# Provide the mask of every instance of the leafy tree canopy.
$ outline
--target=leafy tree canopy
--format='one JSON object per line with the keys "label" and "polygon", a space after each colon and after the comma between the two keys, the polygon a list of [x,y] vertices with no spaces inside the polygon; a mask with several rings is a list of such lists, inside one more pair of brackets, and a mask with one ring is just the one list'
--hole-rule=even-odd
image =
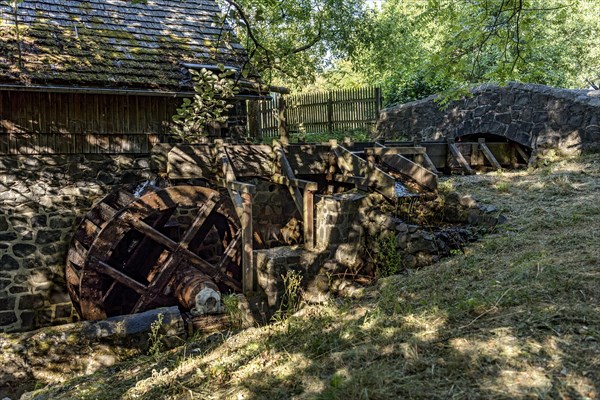
{"label": "leafy tree canopy", "polygon": [[347,42],[364,15],[364,0],[218,0],[226,13],[228,21],[234,28],[238,37],[249,53],[251,66],[263,75],[263,79],[298,87],[312,81],[316,72],[332,58],[340,58],[345,55],[341,44]]}
{"label": "leafy tree canopy", "polygon": [[600,0],[436,0],[420,1],[386,0],[380,9],[372,11],[357,28],[346,48],[353,70],[371,84],[382,85],[390,102],[410,101],[442,90],[491,81],[502,82],[513,80],[564,87],[600,86]]}

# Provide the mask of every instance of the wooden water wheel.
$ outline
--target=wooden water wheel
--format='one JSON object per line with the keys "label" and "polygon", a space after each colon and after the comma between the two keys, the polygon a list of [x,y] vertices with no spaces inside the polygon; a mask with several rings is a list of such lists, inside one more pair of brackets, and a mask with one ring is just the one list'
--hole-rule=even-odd
{"label": "wooden water wheel", "polygon": [[79,226],[71,242],[66,268],[67,287],[74,305],[83,319],[102,319],[112,316],[134,313],[161,306],[179,305],[188,309],[194,307],[194,296],[204,288],[233,292],[241,292],[241,233],[239,221],[229,197],[209,188],[194,186],[174,186],[149,192],[138,198],[124,190],[109,194],[88,213]]}

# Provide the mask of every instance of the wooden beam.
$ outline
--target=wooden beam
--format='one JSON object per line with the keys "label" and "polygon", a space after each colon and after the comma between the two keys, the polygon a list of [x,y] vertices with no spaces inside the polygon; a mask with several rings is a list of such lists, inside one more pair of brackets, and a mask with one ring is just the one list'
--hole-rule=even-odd
{"label": "wooden beam", "polygon": [[525,163],[527,163],[529,162],[529,158],[526,154],[524,150],[522,149],[521,145],[517,144],[518,143],[513,143],[513,147],[516,149],[517,153],[522,159]]}
{"label": "wooden beam", "polygon": [[286,112],[286,101],[284,96],[279,96],[278,100],[278,116],[277,120],[278,124],[278,130],[281,142],[285,144],[289,143],[289,135],[287,123]]}
{"label": "wooden beam", "polygon": [[376,156],[397,154],[402,155],[421,155],[426,154],[426,148],[421,146],[415,147],[383,147],[381,144],[377,147],[369,147],[364,149],[365,155],[376,155]]}
{"label": "wooden beam", "polygon": [[229,181],[231,182],[227,182],[227,187],[240,193],[244,193],[255,194],[256,192],[256,186],[254,185],[243,182],[237,181]]}
{"label": "wooden beam", "polygon": [[391,168],[403,175],[411,179],[424,188],[431,191],[437,191],[438,182],[437,181],[437,175],[425,168],[417,164],[405,157],[399,154],[387,154],[380,157],[382,161]]}
{"label": "wooden beam", "polygon": [[313,185],[306,185],[304,189],[303,204],[303,217],[304,239],[305,249],[310,250],[314,248],[314,244],[315,239],[314,232],[314,198],[315,190],[312,190]]}
{"label": "wooden beam", "polygon": [[225,270],[227,264],[229,260],[234,258],[235,253],[236,253],[241,242],[242,232],[238,231],[233,239],[225,250],[219,264],[215,267],[223,273],[227,272]]}
{"label": "wooden beam", "polygon": [[440,173],[437,169],[436,167],[427,153],[424,153],[423,156],[423,166],[433,172],[434,174],[439,175],[440,175]]}
{"label": "wooden beam", "polygon": [[255,291],[255,283],[256,277],[253,253],[253,232],[252,209],[252,199],[253,195],[250,193],[242,193],[243,214],[241,219],[242,239],[242,267],[243,271],[242,282],[242,289],[245,294]]}
{"label": "wooden beam", "polygon": [[395,184],[395,179],[390,175],[378,168],[373,163],[369,163],[343,147],[336,144],[336,142],[331,142],[332,150],[336,157],[336,161],[339,168],[343,171],[345,176],[350,176],[364,178],[364,184],[368,187],[382,194],[390,199],[396,199]]}
{"label": "wooden beam", "polygon": [[501,165],[498,162],[490,150],[485,143],[485,139],[479,139],[478,142],[479,148],[488,161],[492,164],[492,166],[498,170],[502,169]]}
{"label": "wooden beam", "polygon": [[471,167],[469,165],[464,157],[460,152],[453,141],[448,141],[447,145],[453,157],[460,165],[465,172],[469,174],[473,174],[475,173]]}
{"label": "wooden beam", "polygon": [[114,268],[106,263],[99,260],[92,256],[90,260],[89,266],[94,269],[100,273],[105,275],[113,279],[123,285],[130,288],[140,295],[145,294],[148,288],[144,285]]}
{"label": "wooden beam", "polygon": [[[289,183],[296,179],[293,171],[288,161],[284,151],[282,147],[278,143],[274,143],[274,148],[279,164],[281,170],[281,174],[286,178]],[[301,192],[297,186],[288,184],[287,187],[298,210],[303,215],[303,200]]]}

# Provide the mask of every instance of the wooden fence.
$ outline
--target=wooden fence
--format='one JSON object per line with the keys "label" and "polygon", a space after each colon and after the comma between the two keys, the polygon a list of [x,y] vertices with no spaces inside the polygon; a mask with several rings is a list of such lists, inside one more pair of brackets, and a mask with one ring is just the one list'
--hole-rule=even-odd
{"label": "wooden fence", "polygon": [[[382,103],[381,89],[366,86],[365,88],[351,89],[285,96],[286,108],[286,120],[289,133],[329,133],[356,130],[372,130],[378,118]],[[279,135],[278,128],[278,114],[280,98],[278,95],[271,100],[258,102],[254,110],[259,128],[260,137],[264,138],[275,137]]]}

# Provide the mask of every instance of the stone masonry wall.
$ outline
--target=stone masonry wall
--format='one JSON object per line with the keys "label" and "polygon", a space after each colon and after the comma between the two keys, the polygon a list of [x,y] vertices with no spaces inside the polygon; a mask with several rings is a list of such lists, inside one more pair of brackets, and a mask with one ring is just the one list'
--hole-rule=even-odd
{"label": "stone masonry wall", "polygon": [[461,137],[467,135],[491,134],[502,136],[528,147],[542,151],[557,149],[564,153],[600,150],[600,91],[558,89],[540,85],[511,83],[503,87],[492,85],[484,85],[471,90],[471,95],[449,103],[445,108],[435,102],[436,96],[382,110],[377,126],[379,136],[388,139],[412,140],[416,139],[422,141]]}
{"label": "stone masonry wall", "polygon": [[81,217],[92,207],[93,203],[112,190],[115,186],[154,178],[149,167],[149,157],[145,155],[113,155],[88,154],[84,155],[50,155],[0,156],[0,331],[28,330],[44,326],[70,322],[76,319],[64,281],[64,267],[70,239]]}
{"label": "stone masonry wall", "polygon": [[498,210],[492,206],[483,206],[470,196],[461,196],[452,192],[438,198],[439,207],[438,212],[443,215],[444,227],[436,228],[408,223],[381,210],[382,196],[353,191],[332,195],[318,195],[315,214],[316,247],[307,251],[301,246],[287,246],[254,251],[259,291],[264,296],[260,306],[263,322],[267,321],[282,305],[285,300],[285,287],[283,278],[290,271],[301,273],[304,300],[319,302],[326,298],[328,292],[351,293],[355,288],[351,280],[353,276],[374,276],[382,254],[381,244],[391,240],[394,251],[399,257],[399,263],[391,270],[383,273],[398,273],[408,269],[430,265],[476,237],[477,232],[484,232],[495,226],[500,219]]}

